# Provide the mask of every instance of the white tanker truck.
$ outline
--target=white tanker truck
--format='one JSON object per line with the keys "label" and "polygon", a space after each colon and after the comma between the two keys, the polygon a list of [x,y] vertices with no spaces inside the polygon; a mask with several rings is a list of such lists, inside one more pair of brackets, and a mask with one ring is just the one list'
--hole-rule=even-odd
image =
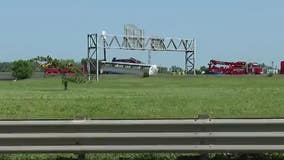
{"label": "white tanker truck", "polygon": [[158,65],[144,64],[140,61],[132,57],[128,59],[118,59],[114,58],[113,57],[112,62],[102,61],[101,62],[100,72],[103,73],[122,74],[126,74],[145,75],[150,75],[148,76],[156,75],[158,72]]}

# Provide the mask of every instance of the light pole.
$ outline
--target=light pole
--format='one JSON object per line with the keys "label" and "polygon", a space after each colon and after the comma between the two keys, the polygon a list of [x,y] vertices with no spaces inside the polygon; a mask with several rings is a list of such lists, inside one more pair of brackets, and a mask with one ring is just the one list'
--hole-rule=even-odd
{"label": "light pole", "polygon": [[104,61],[106,61],[106,40],[107,36],[106,33],[107,35],[106,31],[102,31],[103,41],[103,49],[104,57]]}

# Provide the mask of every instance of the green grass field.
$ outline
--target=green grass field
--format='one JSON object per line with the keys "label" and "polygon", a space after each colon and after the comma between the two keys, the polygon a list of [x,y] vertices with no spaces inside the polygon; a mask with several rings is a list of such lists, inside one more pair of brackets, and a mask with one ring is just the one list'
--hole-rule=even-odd
{"label": "green grass field", "polygon": [[[105,77],[101,79],[99,83],[93,82],[81,85],[70,83],[69,90],[64,91],[60,78],[32,79],[17,81],[0,81],[0,119],[32,119],[63,118],[74,119],[87,117],[90,118],[118,118],[122,119],[131,118],[191,118],[195,117],[199,114],[208,114],[212,117],[284,117],[284,77],[234,76],[174,77],[161,78],[155,77],[146,78],[130,77]],[[137,160],[176,160],[181,154],[87,154],[87,160],[101,159],[108,160],[122,160],[120,159]],[[71,154],[0,154],[0,160],[75,160],[77,155]],[[284,159],[281,154],[279,159]]]}
{"label": "green grass field", "polygon": [[69,119],[80,118],[117,118],[121,119],[136,118],[191,118],[195,117],[199,114],[207,114],[211,117],[225,118],[232,117],[284,117],[284,77],[246,76],[203,76],[199,77],[152,77],[148,78],[128,77],[102,77],[99,83],[93,82],[81,85],[69,83],[69,90],[64,91],[60,78],[31,79],[18,81],[0,81],[0,119],[7,119],[13,118],[23,119],[65,118]]}

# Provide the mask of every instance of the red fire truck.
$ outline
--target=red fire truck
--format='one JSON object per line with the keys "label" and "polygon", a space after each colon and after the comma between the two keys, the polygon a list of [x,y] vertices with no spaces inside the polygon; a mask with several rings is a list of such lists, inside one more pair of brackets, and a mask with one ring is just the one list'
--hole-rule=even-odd
{"label": "red fire truck", "polygon": [[284,61],[281,61],[281,63],[280,74],[284,74]]}
{"label": "red fire truck", "polygon": [[[42,65],[42,66],[44,69],[45,76],[52,75],[57,75],[63,73],[69,75],[74,75],[74,71],[73,73],[70,69],[65,69],[55,68],[51,65],[47,64],[46,65]],[[69,67],[72,68],[72,64],[70,64]]]}
{"label": "red fire truck", "polygon": [[231,74],[235,75],[244,74],[261,74],[262,72],[262,68],[259,64],[251,62],[247,62],[249,63],[243,61],[233,62],[220,61],[214,60],[210,60],[209,64],[209,73],[214,74]]}

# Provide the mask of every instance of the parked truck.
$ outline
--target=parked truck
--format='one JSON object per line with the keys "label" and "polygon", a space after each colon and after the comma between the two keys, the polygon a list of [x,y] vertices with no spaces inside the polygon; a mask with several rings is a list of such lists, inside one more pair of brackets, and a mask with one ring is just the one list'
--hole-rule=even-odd
{"label": "parked truck", "polygon": [[281,61],[280,68],[281,66],[280,70],[280,74],[284,74],[284,61]]}
{"label": "parked truck", "polygon": [[262,74],[262,68],[259,64],[252,62],[236,61],[238,62],[230,62],[214,60],[210,60],[209,64],[209,73],[214,74],[230,74],[234,75],[247,74]]}

